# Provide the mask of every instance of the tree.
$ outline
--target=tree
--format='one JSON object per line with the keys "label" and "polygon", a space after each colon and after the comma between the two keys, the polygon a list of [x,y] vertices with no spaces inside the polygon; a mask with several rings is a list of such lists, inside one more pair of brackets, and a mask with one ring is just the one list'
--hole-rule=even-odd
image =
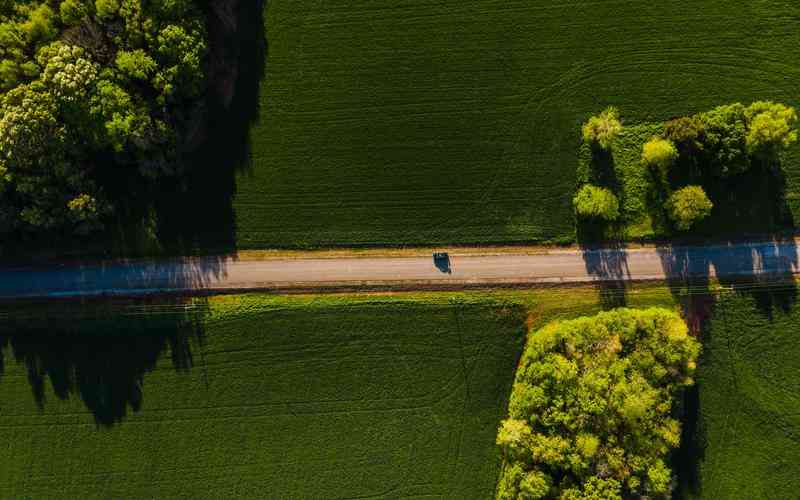
{"label": "tree", "polygon": [[578,191],[573,200],[575,211],[578,217],[584,219],[598,219],[608,221],[615,221],[619,216],[619,203],[617,197],[608,189],[596,186],[590,184],[586,184]]}
{"label": "tree", "polygon": [[502,422],[497,437],[505,462],[496,497],[500,499],[551,498],[578,500],[602,500],[645,497],[665,499],[669,497],[671,473],[665,463],[670,451],[679,445],[680,424],[672,415],[673,402],[682,388],[692,384],[700,344],[689,335],[686,325],[677,313],[659,308],[636,310],[622,308],[594,316],[553,323],[530,335],[519,365],[509,404],[508,418]]}
{"label": "tree", "polygon": [[713,205],[707,196],[704,190],[699,186],[687,186],[674,192],[669,198],[667,202],[667,211],[676,228],[683,231],[688,230],[692,227],[699,221],[705,219],[711,212]]}
{"label": "tree", "polygon": [[732,176],[746,171],[750,166],[747,144],[747,126],[744,106],[738,102],[730,105],[720,106],[696,116],[704,128],[703,145],[705,160],[714,174],[724,177]]}
{"label": "tree", "polygon": [[607,107],[600,115],[591,117],[582,127],[582,132],[584,141],[593,145],[597,145],[601,148],[606,150],[610,148],[614,139],[622,129],[618,111],[615,107]]}
{"label": "tree", "polygon": [[795,127],[797,120],[797,113],[795,108],[768,101],[759,101],[750,105],[744,112],[748,127],[746,138],[747,151],[752,154],[767,153],[773,153],[781,148],[789,146],[797,140],[797,131]]}
{"label": "tree", "polygon": [[643,163],[656,172],[664,179],[666,179],[667,174],[674,163],[678,156],[678,152],[675,146],[671,141],[657,137],[653,137],[648,142],[644,144],[642,152],[642,159]]}
{"label": "tree", "polygon": [[663,134],[664,138],[674,143],[682,154],[689,155],[696,153],[702,150],[705,130],[702,121],[695,117],[681,117],[666,122]]}

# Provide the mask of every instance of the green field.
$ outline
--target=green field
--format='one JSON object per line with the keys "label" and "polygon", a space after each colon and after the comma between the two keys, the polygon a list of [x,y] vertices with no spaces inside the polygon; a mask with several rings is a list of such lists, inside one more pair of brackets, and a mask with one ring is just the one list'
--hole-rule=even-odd
{"label": "green field", "polygon": [[500,460],[494,444],[496,428],[503,414],[521,347],[524,316],[521,308],[478,299],[457,303],[446,296],[428,299],[294,299],[243,297],[213,299],[200,331],[187,327],[190,318],[169,308],[142,309],[76,323],[61,315],[47,327],[22,326],[2,329],[3,366],[0,377],[0,498],[262,498],[429,497],[485,499],[492,496]]}
{"label": "green field", "polygon": [[699,410],[700,417],[694,432],[695,446],[690,450],[697,462],[696,468],[686,489],[687,497],[714,499],[777,499],[794,498],[800,489],[800,345],[797,338],[800,310],[792,300],[784,303],[789,312],[780,307],[773,308],[770,315],[756,299],[747,295],[726,295],[718,302],[704,339],[704,354],[698,370]]}
{"label": "green field", "polygon": [[[251,130],[252,168],[239,176],[234,204],[238,248],[362,244],[474,243],[571,240],[575,237],[571,203],[579,161],[579,124],[609,104],[618,106],[626,124],[652,123],[730,102],[770,99],[798,106],[800,67],[796,62],[800,4],[787,0],[674,0],[654,3],[637,0],[596,2],[553,0],[358,0],[346,2],[271,0],[264,15],[269,54],[260,93],[260,122]],[[794,147],[787,156],[788,198],[796,214],[800,197],[800,147]]]}

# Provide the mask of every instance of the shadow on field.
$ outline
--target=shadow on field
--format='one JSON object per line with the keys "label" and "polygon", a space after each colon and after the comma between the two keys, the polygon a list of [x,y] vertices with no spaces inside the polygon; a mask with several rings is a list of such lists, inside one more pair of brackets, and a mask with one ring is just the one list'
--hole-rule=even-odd
{"label": "shadow on field", "polygon": [[43,411],[50,393],[62,400],[79,397],[99,426],[111,426],[122,421],[130,412],[140,411],[144,400],[144,376],[155,368],[160,357],[169,354],[175,370],[189,370],[194,364],[193,346],[202,345],[204,339],[203,320],[207,307],[202,303],[161,302],[157,304],[129,304],[125,306],[79,306],[75,304],[63,304],[57,307],[40,305],[22,308],[24,312],[14,311],[5,318],[0,329],[0,383],[5,369],[2,361],[12,359],[26,367],[28,381],[37,404]]}
{"label": "shadow on field", "polygon": [[157,236],[159,242],[169,254],[194,254],[225,253],[236,249],[236,228],[232,202],[236,187],[236,173],[250,169],[250,128],[258,120],[260,111],[260,86],[266,71],[267,44],[263,16],[265,0],[241,0],[235,10],[228,11],[220,6],[225,2],[210,2],[211,15],[215,20],[209,24],[210,43],[213,49],[210,55],[210,77],[213,84],[207,100],[208,128],[205,132],[205,139],[196,150],[185,158],[189,168],[189,175],[182,181],[164,186],[156,200]]}
{"label": "shadow on field", "polygon": [[699,384],[685,389],[679,408],[682,423],[680,447],[672,453],[673,470],[677,475],[678,481],[672,496],[674,500],[699,497],[702,491],[700,464],[704,461],[707,444],[706,432],[702,425],[702,420],[700,416],[700,407]]}

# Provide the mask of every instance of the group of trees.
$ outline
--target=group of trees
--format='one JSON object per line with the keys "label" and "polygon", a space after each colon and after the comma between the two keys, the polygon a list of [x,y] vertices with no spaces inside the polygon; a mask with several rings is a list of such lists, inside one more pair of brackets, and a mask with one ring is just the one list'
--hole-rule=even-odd
{"label": "group of trees", "polygon": [[[616,220],[620,215],[618,199],[610,189],[590,184],[586,184],[580,188],[573,200],[573,204],[578,217],[587,220],[599,220],[609,222]],[[584,141],[593,147],[605,151],[610,150],[614,140],[623,127],[619,117],[618,109],[610,106],[597,116],[593,116],[582,126],[582,133]]]}
{"label": "group of trees", "polygon": [[125,176],[130,171],[149,179],[176,173],[180,131],[188,124],[187,105],[198,98],[206,85],[205,69],[206,43],[205,15],[192,0],[0,0],[0,234],[11,232],[64,231],[88,232],[98,227],[115,205],[104,190],[103,179]]}
{"label": "group of trees", "polygon": [[[768,101],[759,101],[747,106],[737,103],[717,107],[709,111],[686,117],[676,118],[665,123],[663,133],[645,143],[642,150],[642,165],[650,170],[653,179],[668,196],[663,208],[676,229],[683,231],[688,230],[711,213],[713,205],[702,186],[697,184],[673,186],[673,171],[677,164],[689,170],[689,178],[717,182],[722,179],[730,179],[751,169],[775,164],[780,151],[797,140],[797,114],[794,108]],[[608,189],[584,185],[574,199],[576,213],[580,218],[613,221],[620,213],[610,207],[619,205],[608,201],[613,194]],[[616,108],[608,108],[599,115],[589,119],[582,129],[584,141],[601,150],[610,151],[617,134],[623,129]],[[609,207],[604,211],[592,210],[595,206]]]}
{"label": "group of trees", "polygon": [[688,334],[686,325],[677,313],[663,309],[653,308],[644,310],[620,309],[574,320],[553,323],[531,335],[519,366],[509,405],[509,418],[502,422],[496,439],[505,456],[505,465],[497,488],[497,498],[502,500],[552,498],[567,500],[609,500],[627,498],[668,498],[673,476],[666,462],[669,451],[680,444],[680,424],[673,416],[673,399],[680,389],[691,384],[700,344]]}

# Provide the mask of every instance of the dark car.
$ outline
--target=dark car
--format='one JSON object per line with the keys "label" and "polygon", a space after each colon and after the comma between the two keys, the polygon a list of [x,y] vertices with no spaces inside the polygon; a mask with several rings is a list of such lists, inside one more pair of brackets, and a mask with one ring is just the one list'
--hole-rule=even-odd
{"label": "dark car", "polygon": [[434,252],[433,255],[434,264],[441,272],[451,274],[450,261],[449,254],[446,252]]}

